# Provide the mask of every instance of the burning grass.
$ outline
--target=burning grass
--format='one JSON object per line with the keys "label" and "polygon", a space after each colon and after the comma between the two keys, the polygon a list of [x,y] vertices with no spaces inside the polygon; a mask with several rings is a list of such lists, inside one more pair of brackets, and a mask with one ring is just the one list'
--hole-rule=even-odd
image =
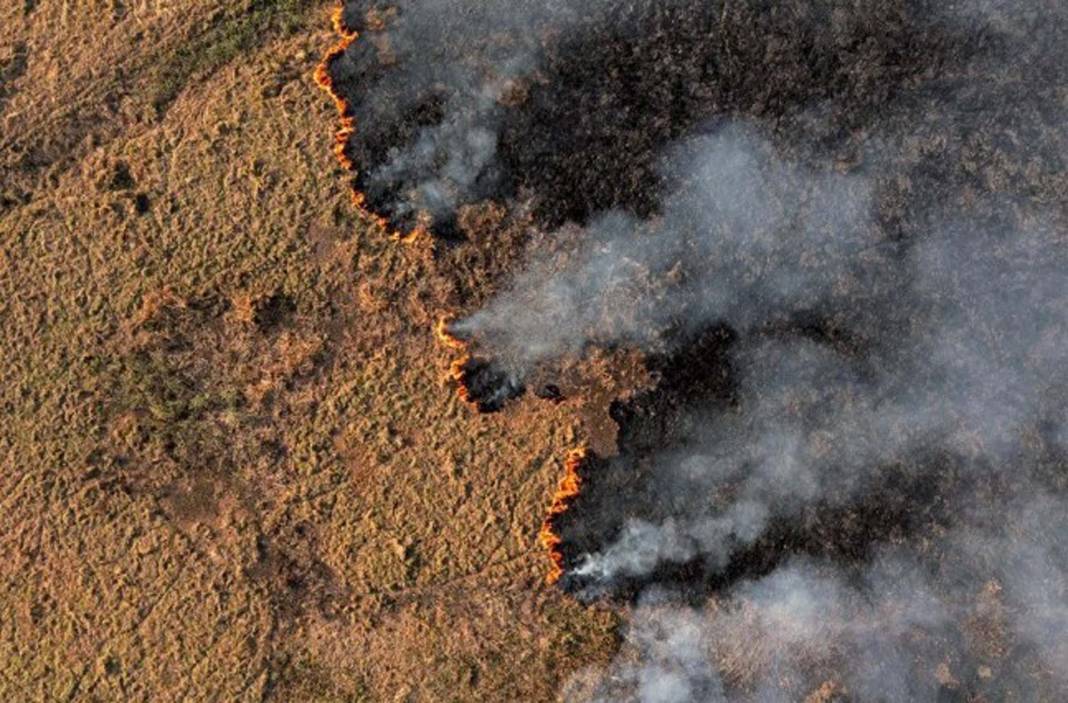
{"label": "burning grass", "polygon": [[[435,8],[364,17],[361,26],[373,39],[353,52],[356,36],[343,13],[367,7],[353,0],[334,14],[341,41],[324,59],[316,80],[332,95],[341,118],[334,153],[352,178],[354,203],[385,228],[447,239],[464,228],[461,211],[491,203],[504,211],[497,221],[530,222],[531,241],[572,226],[599,244],[621,242],[618,259],[605,244],[570,278],[534,268],[532,294],[500,309],[505,324],[529,314],[551,320],[539,326],[501,324],[517,341],[481,329],[462,339],[447,319],[439,320],[433,333],[456,356],[448,370],[460,398],[482,413],[495,412],[530,386],[549,401],[576,396],[576,407],[593,404],[560,378],[542,379],[542,366],[581,356],[589,345],[629,344],[649,355],[645,368],[656,387],[605,401],[616,426],[603,464],[586,444],[570,452],[538,535],[551,564],[544,580],[576,595],[637,597],[651,586],[679,588],[681,604],[741,590],[747,582],[776,582],[799,557],[823,563],[827,570],[854,573],[871,565],[886,544],[903,545],[917,563],[934,564],[940,557],[927,546],[953,527],[957,512],[942,506],[976,492],[952,460],[957,441],[916,447],[883,428],[885,395],[914,398],[915,372],[880,376],[869,369],[901,362],[891,328],[906,318],[910,329],[928,307],[895,297],[874,321],[852,313],[899,284],[907,294],[906,263],[888,249],[865,259],[889,277],[868,291],[844,274],[824,300],[823,277],[838,276],[831,252],[792,256],[736,280],[720,272],[692,289],[697,306],[664,304],[673,293],[646,302],[639,279],[662,264],[667,282],[681,286],[720,269],[700,263],[697,244],[709,244],[709,259],[727,260],[737,244],[741,263],[770,260],[780,244],[830,231],[836,244],[851,244],[839,233],[886,226],[824,206],[796,183],[798,173],[853,170],[873,133],[890,143],[911,144],[923,130],[901,133],[886,113],[913,123],[912,104],[933,63],[966,66],[982,41],[929,25],[927,9],[919,4],[866,14],[828,30],[825,16],[774,12],[691,2],[666,10],[639,1],[573,33],[554,25],[530,43],[506,20],[492,31],[478,19],[500,20],[491,1],[471,10],[489,14],[458,24]],[[903,231],[924,240],[900,205],[939,214],[944,195],[973,194],[968,159],[931,158],[918,168],[908,149],[897,156],[872,156],[865,169],[902,176],[876,194],[880,211],[901,219],[862,249],[843,246],[844,256],[881,247]],[[695,203],[670,195],[688,164],[657,170],[666,147],[694,135],[713,136],[706,161],[729,172],[695,171]],[[572,322],[593,307],[598,285],[615,293],[614,264],[637,280],[605,299],[614,330],[559,340],[553,358],[515,351],[549,344],[556,330],[587,329]],[[503,248],[476,226],[456,258],[439,256],[493,292],[478,252]],[[683,247],[664,246],[653,257],[620,221],[671,222]],[[949,98],[926,128],[965,150],[970,118]],[[814,193],[827,189],[830,203],[865,203],[856,175],[814,183]],[[446,309],[470,311],[485,300],[456,294]],[[759,140],[718,125],[728,116],[743,123]],[[752,294],[751,279],[772,280],[775,295]],[[645,301],[655,314],[628,327],[632,311]],[[808,209],[831,213],[810,232],[805,229]],[[531,75],[506,75],[502,53]],[[836,696],[835,685],[822,684],[812,700]],[[1009,106],[1018,98],[1005,91],[990,97]],[[817,96],[827,113],[804,115]],[[745,180],[746,163],[770,162]],[[866,427],[867,394],[879,401]],[[939,194],[930,204],[909,191],[914,190]],[[726,226],[721,238],[704,218]],[[646,335],[654,321],[664,329]]]}
{"label": "burning grass", "polygon": [[570,451],[565,461],[564,471],[552,500],[546,517],[539,532],[539,542],[547,550],[551,566],[546,576],[546,584],[555,585],[565,573],[565,557],[560,548],[563,540],[556,530],[556,520],[568,510],[581,491],[583,482],[582,474],[594,454],[584,445]]}
{"label": "burning grass", "polygon": [[527,389],[521,380],[493,360],[474,355],[468,350],[468,343],[450,332],[448,318],[442,318],[435,326],[435,336],[445,347],[462,353],[450,363],[449,377],[457,386],[457,393],[460,399],[482,413],[490,413],[500,411],[505,403],[524,394]]}
{"label": "burning grass", "polygon": [[[316,84],[330,95],[337,110],[340,124],[334,135],[334,153],[343,170],[354,172],[356,167],[346,152],[348,141],[355,131],[356,123],[351,107],[344,97],[337,91],[330,71],[332,63],[340,58],[350,45],[358,39],[358,34],[345,26],[343,16],[343,2],[335,7],[331,16],[332,26],[340,38],[337,43],[324,54],[323,58],[316,68],[313,76]],[[362,210],[364,198],[354,187],[352,193],[353,203],[365,214],[369,214]]]}
{"label": "burning grass", "polygon": [[352,202],[361,215],[374,222],[383,230],[390,231],[392,238],[403,243],[412,243],[429,233],[426,227],[421,225],[414,226],[405,231],[392,229],[387,219],[375,213],[368,207],[366,195],[360,191],[356,183],[357,165],[349,154],[349,146],[357,127],[357,121],[351,105],[337,88],[331,73],[332,64],[342,57],[348,48],[359,39],[360,34],[347,26],[344,19],[344,0],[341,0],[331,13],[331,23],[339,38],[336,44],[327,51],[316,68],[313,77],[317,85],[331,97],[338,112],[339,125],[334,134],[333,151],[341,168],[353,175],[350,191]]}
{"label": "burning grass", "polygon": [[[514,385],[502,377],[501,372],[495,371],[492,363],[469,355],[467,341],[455,336],[450,328],[450,320],[443,316],[435,326],[435,335],[441,344],[463,354],[450,364],[450,377],[458,386],[457,391],[460,398],[483,413],[498,410],[503,402],[498,399],[523,390],[521,385]],[[555,519],[567,511],[574,499],[579,495],[582,484],[582,471],[593,454],[587,447],[581,446],[570,451],[564,463],[564,473],[559,482],[538,535],[539,542],[548,552],[550,567],[546,577],[546,584],[555,585],[564,573],[564,556],[559,548],[563,540],[555,531]],[[547,399],[559,403],[559,390],[553,387],[554,391]],[[496,386],[497,393],[486,395],[485,389]]]}

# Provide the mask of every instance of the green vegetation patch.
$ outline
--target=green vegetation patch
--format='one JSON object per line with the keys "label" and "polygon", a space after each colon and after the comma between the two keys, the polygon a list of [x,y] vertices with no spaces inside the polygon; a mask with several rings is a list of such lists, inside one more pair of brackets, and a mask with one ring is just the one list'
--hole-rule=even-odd
{"label": "green vegetation patch", "polygon": [[235,8],[216,15],[207,28],[175,51],[159,58],[149,75],[150,91],[153,105],[159,114],[163,114],[191,79],[207,75],[230,62],[240,55],[257,47],[270,37],[290,34],[305,26],[309,8],[316,4],[310,0],[246,0]]}

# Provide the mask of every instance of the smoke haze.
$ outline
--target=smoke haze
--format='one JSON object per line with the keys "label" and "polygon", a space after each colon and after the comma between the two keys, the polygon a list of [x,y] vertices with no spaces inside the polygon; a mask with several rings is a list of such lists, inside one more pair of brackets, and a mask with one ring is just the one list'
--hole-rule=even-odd
{"label": "smoke haze", "polygon": [[[515,389],[535,370],[598,348],[637,348],[672,369],[648,395],[617,404],[620,454],[599,459],[570,510],[559,518],[569,591],[584,599],[625,599],[630,617],[623,648],[611,665],[584,670],[563,690],[564,699],[601,701],[1064,700],[1068,694],[1068,258],[1065,106],[1068,10],[1054,2],[860,3],[639,3],[561,3],[398,2],[390,29],[337,67],[340,76],[370,81],[356,101],[358,115],[390,149],[365,155],[367,192],[393,216],[425,211],[440,223],[464,204],[489,198],[538,211],[526,264],[487,302],[454,325]],[[568,123],[545,117],[556,103],[602,120],[629,137],[610,140],[585,127],[552,140],[531,125]],[[398,113],[417,113],[429,94],[441,95],[424,123],[387,139]],[[604,40],[632,49],[627,64],[593,46]],[[365,3],[348,3],[351,26],[366,22]],[[642,96],[629,113],[612,101],[619,95]]]}

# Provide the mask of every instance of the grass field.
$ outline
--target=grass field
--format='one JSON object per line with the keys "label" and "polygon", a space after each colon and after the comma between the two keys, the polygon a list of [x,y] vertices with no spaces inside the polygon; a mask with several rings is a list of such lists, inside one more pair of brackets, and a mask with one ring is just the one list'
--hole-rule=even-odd
{"label": "grass field", "polygon": [[547,563],[535,537],[568,449],[580,439],[572,420],[559,407],[527,398],[507,415],[475,416],[444,383],[450,353],[433,342],[432,323],[448,309],[456,276],[440,269],[425,244],[400,246],[355,213],[331,149],[335,108],[311,78],[319,56],[332,43],[329,5],[296,0],[252,1],[222,9],[202,0],[114,2],[106,9],[59,2],[9,3],[0,13],[0,197],[0,463],[0,580],[5,616],[0,619],[0,699],[13,701],[94,700],[346,701],[549,700],[574,667],[610,658],[616,642],[614,613],[580,606],[542,584]]}

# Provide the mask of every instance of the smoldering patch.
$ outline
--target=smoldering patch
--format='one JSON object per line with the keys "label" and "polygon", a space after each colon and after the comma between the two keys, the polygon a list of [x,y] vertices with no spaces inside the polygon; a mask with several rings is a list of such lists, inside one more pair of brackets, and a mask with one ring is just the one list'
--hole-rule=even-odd
{"label": "smoldering patch", "polygon": [[522,395],[526,392],[526,388],[517,376],[488,359],[477,357],[469,357],[453,363],[453,376],[458,385],[458,390],[460,398],[476,407],[482,413],[496,412],[502,408],[506,402]]}

